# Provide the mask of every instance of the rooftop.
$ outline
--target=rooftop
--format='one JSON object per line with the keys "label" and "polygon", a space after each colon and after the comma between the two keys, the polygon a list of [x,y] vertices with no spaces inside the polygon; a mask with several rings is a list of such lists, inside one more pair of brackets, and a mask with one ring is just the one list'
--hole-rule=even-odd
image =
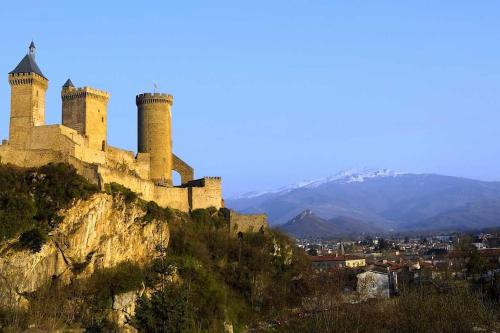
{"label": "rooftop", "polygon": [[29,53],[26,55],[24,57],[14,70],[9,73],[10,74],[25,74],[34,73],[41,76],[46,79],[46,77],[45,77],[36,63],[34,55],[35,55],[34,51],[35,49],[34,44],[32,41],[29,48]]}
{"label": "rooftop", "polygon": [[46,78],[41,71],[37,65],[34,59],[31,55],[27,54],[21,61],[14,70],[9,73],[9,74],[34,73]]}
{"label": "rooftop", "polygon": [[357,260],[361,260],[365,258],[353,255],[342,255],[340,256],[315,256],[311,257],[312,262],[316,262],[335,261],[342,261]]}

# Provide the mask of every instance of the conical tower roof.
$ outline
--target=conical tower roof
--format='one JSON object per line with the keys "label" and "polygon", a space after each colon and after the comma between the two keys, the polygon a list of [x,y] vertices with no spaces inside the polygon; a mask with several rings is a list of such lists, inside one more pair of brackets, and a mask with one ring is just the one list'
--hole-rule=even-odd
{"label": "conical tower roof", "polygon": [[[46,78],[41,71],[36,62],[34,58],[34,53],[30,53],[26,55],[16,67],[14,70],[9,73],[10,74],[23,74],[34,73]],[[33,47],[34,45],[32,41]],[[30,43],[30,47],[31,49],[31,45]]]}
{"label": "conical tower roof", "polygon": [[63,86],[63,88],[66,88],[75,87],[71,80],[72,79],[68,79]]}

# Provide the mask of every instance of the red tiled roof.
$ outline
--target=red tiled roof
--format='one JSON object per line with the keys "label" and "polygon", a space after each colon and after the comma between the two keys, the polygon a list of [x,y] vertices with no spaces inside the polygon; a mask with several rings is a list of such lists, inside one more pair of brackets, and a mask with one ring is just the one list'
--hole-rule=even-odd
{"label": "red tiled roof", "polygon": [[395,271],[405,266],[404,264],[400,264],[390,261],[386,261],[385,263],[383,262],[373,262],[369,264],[375,267],[383,268],[384,270],[388,269],[391,271]]}
{"label": "red tiled roof", "polygon": [[421,267],[422,268],[434,269],[435,267],[436,266],[431,263],[423,261],[422,261],[420,262],[419,263],[419,264]]}
{"label": "red tiled roof", "polygon": [[314,262],[319,262],[338,261],[342,261],[357,260],[361,260],[365,258],[353,255],[345,255],[343,256],[315,256],[311,257],[311,261]]}

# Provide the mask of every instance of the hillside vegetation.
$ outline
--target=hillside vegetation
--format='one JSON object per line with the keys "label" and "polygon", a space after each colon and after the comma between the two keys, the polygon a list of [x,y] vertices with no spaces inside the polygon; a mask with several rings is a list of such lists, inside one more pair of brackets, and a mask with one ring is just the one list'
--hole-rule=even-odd
{"label": "hillside vegetation", "polygon": [[[156,221],[170,230],[169,240],[158,240],[153,259],[144,265],[124,261],[112,267],[96,270],[92,275],[73,279],[68,283],[55,276],[36,291],[22,294],[23,304],[12,304],[0,299],[0,332],[21,332],[32,326],[45,333],[73,328],[93,332],[225,332],[232,326],[235,332],[461,332],[498,329],[496,301],[469,290],[468,285],[438,289],[417,287],[394,299],[361,301],[353,291],[346,302],[345,285],[353,283],[356,271],[314,273],[307,256],[290,239],[278,232],[270,231],[244,234],[240,237],[229,237],[228,211],[212,209],[194,210],[189,215],[140,200],[135,193],[117,184],[109,184],[103,196],[120,198],[120,202],[142,208],[142,213],[135,223],[147,226]],[[44,240],[51,240],[51,233],[61,221],[60,209],[72,205],[77,199],[86,200],[98,189],[76,174],[75,170],[68,165],[57,164],[35,169],[20,169],[0,165],[0,190],[1,196],[0,217],[1,245],[26,242],[31,256],[36,256]],[[133,296],[133,311],[123,324],[116,316],[118,304],[126,295]],[[82,267],[73,266],[73,270],[86,269]]]}
{"label": "hillside vegetation", "polygon": [[[228,211],[214,209],[196,210],[188,214],[160,207],[155,203],[141,201],[135,193],[117,184],[108,184],[105,191],[114,196],[121,196],[128,204],[141,206],[145,213],[139,223],[149,223],[154,220],[160,220],[169,225],[170,239],[165,247],[160,241],[156,249],[157,258],[142,268],[133,263],[125,263],[95,272],[91,277],[73,280],[69,285],[55,278],[33,293],[22,295],[28,302],[27,308],[5,305],[0,310],[0,330],[18,332],[32,325],[47,331],[68,327],[81,327],[90,332],[109,332],[120,330],[113,319],[112,308],[117,296],[132,291],[146,290],[136,302],[136,314],[128,324],[144,332],[218,332],[224,330],[224,325],[233,325],[238,332],[253,322],[274,317],[284,309],[297,306],[303,295],[304,272],[309,266],[306,256],[294,246],[287,237],[271,231],[263,233],[246,234],[241,238],[230,238],[228,230]],[[23,169],[0,165],[1,219],[0,229],[2,243],[18,239],[17,247],[27,238],[37,238],[38,244],[29,248],[35,255],[61,221],[60,210],[72,205],[78,199],[85,200],[98,190],[78,175],[72,167],[62,164],[54,164],[35,169]]]}
{"label": "hillside vegetation", "polygon": [[20,236],[20,245],[32,248],[36,253],[46,239],[47,233],[59,223],[61,218],[58,214],[59,210],[67,207],[76,199],[85,199],[97,191],[97,186],[90,184],[82,177],[77,174],[75,169],[65,164],[49,164],[40,168],[34,168],[26,169],[0,164],[0,242]]}

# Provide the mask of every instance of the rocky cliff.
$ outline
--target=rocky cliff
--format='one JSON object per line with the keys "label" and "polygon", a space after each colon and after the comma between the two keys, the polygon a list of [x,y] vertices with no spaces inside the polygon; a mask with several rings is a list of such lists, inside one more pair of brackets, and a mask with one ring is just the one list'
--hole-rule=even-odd
{"label": "rocky cliff", "polygon": [[104,193],[93,194],[90,199],[78,201],[70,208],[59,213],[64,219],[49,235],[49,241],[42,247],[41,251],[34,253],[28,250],[20,250],[16,245],[16,241],[7,242],[0,249],[0,299],[14,303],[22,304],[23,295],[34,291],[41,286],[54,279],[68,283],[72,280],[89,276],[98,269],[112,267],[122,262],[130,261],[141,266],[152,260],[157,252],[155,248],[161,243],[166,247],[169,239],[169,231],[166,223],[154,220],[146,223],[143,218],[146,214],[138,203],[126,203],[123,197],[119,195],[114,197]]}

